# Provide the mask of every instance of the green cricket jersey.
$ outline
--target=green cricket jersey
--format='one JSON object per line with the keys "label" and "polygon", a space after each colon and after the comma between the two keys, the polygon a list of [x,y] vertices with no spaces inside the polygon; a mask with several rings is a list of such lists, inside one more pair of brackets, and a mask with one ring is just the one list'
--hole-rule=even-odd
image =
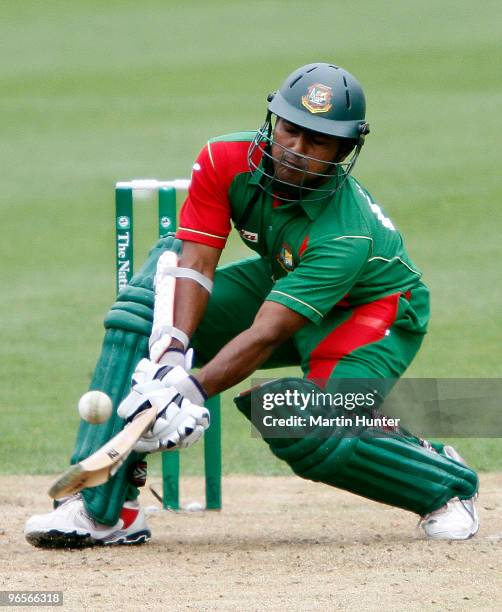
{"label": "green cricket jersey", "polygon": [[[242,240],[268,262],[274,285],[267,299],[284,305],[318,324],[334,306],[349,307],[375,301],[384,296],[399,293],[408,296],[415,289],[426,289],[420,281],[421,272],[408,256],[401,235],[383,209],[354,177],[350,177],[330,199],[315,200],[316,193],[307,195],[299,202],[285,203],[261,190],[240,231]],[[224,247],[232,223],[237,224],[258,186],[259,177],[250,172],[247,158],[254,131],[213,138],[200,153],[194,165],[189,193],[182,209],[178,237],[220,248]],[[428,307],[417,322],[417,330],[425,331],[428,314]]]}

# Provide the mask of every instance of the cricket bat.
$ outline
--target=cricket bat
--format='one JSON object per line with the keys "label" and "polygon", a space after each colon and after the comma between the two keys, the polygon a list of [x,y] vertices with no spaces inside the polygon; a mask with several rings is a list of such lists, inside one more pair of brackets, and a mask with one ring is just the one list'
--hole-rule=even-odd
{"label": "cricket bat", "polygon": [[95,487],[106,482],[115,474],[126,459],[139,439],[151,425],[155,419],[157,409],[153,406],[142,412],[126,427],[94,453],[77,464],[72,466],[57,479],[50,488],[48,493],[51,498],[56,499],[77,493],[84,488]]}
{"label": "cricket bat", "polygon": [[[74,494],[85,488],[95,487],[108,481],[118,470],[127,458],[138,440],[150,427],[154,421],[158,410],[152,406],[139,414],[136,418],[114,437],[94,453],[77,464],[72,466],[57,479],[50,488],[48,493],[51,498],[55,499]],[[150,356],[153,361],[158,361],[170,343],[172,337],[162,329],[173,324],[175,277],[166,273],[166,268],[177,266],[177,256],[174,252],[166,251],[160,256],[157,266],[155,285],[154,319],[150,347]]]}
{"label": "cricket bat", "polygon": [[157,265],[155,280],[155,291],[154,314],[152,328],[149,345],[150,345],[150,359],[154,362],[158,363],[164,353],[171,343],[171,335],[166,331],[166,327],[173,325],[174,298],[176,279],[172,274],[167,273],[167,269],[178,266],[178,259],[177,254],[171,251],[164,251],[159,258]]}

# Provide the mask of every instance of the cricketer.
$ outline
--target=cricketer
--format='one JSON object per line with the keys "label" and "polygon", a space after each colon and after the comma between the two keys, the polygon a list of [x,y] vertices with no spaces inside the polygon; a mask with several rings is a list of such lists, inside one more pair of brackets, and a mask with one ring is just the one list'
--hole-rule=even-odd
{"label": "cricketer", "polygon": [[[118,423],[129,422],[146,407],[158,406],[157,417],[150,430],[140,438],[126,464],[105,485],[70,496],[51,513],[30,517],[25,528],[26,539],[35,546],[46,547],[143,543],[152,535],[139,504],[135,468],[147,453],[186,448],[198,442],[210,423],[204,400],[239,383],[260,368],[300,365],[304,377],[279,379],[263,384],[262,394],[315,394],[318,390],[342,388],[344,379],[399,379],[413,360],[426,334],[429,316],[429,293],[419,269],[408,254],[401,235],[378,201],[352,174],[369,131],[363,88],[351,73],[332,63],[312,63],[293,71],[277,92],[269,95],[265,121],[257,131],[236,133],[211,139],[197,156],[176,235],[161,239],[105,319],[105,342],[93,377],[94,388],[105,388],[117,407],[107,428],[81,423],[71,463],[80,461],[105,443]],[[426,537],[433,539],[469,539],[480,526],[474,503],[478,488],[478,477],[451,446],[427,442],[397,429],[380,428],[378,436],[368,425],[355,432],[341,426],[332,437],[265,438],[271,452],[287,463],[298,476],[336,487],[417,514]],[[158,257],[166,250],[178,252],[179,264],[168,271],[175,279],[173,324],[164,328],[172,339],[157,362],[148,358],[152,320],[154,279]],[[248,259],[217,267],[232,225],[254,254]],[[250,390],[234,398],[237,409],[251,419],[253,394]],[[308,411],[292,404],[286,416],[308,417]],[[201,369],[191,374],[191,348]],[[334,416],[343,416],[343,406]]]}

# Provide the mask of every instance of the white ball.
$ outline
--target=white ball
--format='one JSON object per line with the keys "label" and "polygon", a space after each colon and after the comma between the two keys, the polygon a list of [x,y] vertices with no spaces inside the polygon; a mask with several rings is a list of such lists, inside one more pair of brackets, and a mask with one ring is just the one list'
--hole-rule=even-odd
{"label": "white ball", "polygon": [[112,402],[109,396],[103,392],[95,390],[86,393],[81,397],[78,403],[78,410],[81,418],[86,421],[92,424],[99,424],[105,422],[111,416],[113,407]]}

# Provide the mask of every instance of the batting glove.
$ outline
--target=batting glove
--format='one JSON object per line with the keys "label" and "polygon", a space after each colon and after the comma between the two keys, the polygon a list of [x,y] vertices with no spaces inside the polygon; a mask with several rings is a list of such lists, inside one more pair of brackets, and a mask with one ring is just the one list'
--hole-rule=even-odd
{"label": "batting glove", "polygon": [[[134,448],[135,451],[143,453],[152,453],[160,451],[169,451],[186,448],[197,442],[203,435],[210,423],[210,413],[205,407],[194,404],[188,399],[184,397],[173,387],[163,387],[147,393],[143,395],[144,401],[157,408],[157,416],[152,428],[139,439]],[[127,420],[133,420],[134,414]]]}
{"label": "batting glove", "polygon": [[139,393],[144,393],[151,389],[160,388],[159,381],[165,387],[173,386],[185,397],[186,397],[196,404],[203,405],[208,396],[205,391],[195,378],[189,375],[182,366],[175,366],[158,364],[146,359],[142,359],[138,364],[132,378],[132,389]]}
{"label": "batting glove", "polygon": [[159,362],[162,365],[168,365],[174,367],[179,366],[183,368],[187,373],[192,368],[194,352],[192,348],[188,349],[186,353],[181,349],[169,348],[162,356]]}
{"label": "batting glove", "polygon": [[173,387],[166,388],[161,381],[155,380],[141,385],[142,391],[138,392],[136,387],[120,405],[117,412],[120,417],[130,423],[140,412],[154,405],[157,409],[156,419],[151,428],[137,443],[134,448],[137,452],[148,453],[167,450],[174,450],[190,446],[199,440],[209,426],[210,420],[209,411],[204,407],[195,404],[181,394]]}

